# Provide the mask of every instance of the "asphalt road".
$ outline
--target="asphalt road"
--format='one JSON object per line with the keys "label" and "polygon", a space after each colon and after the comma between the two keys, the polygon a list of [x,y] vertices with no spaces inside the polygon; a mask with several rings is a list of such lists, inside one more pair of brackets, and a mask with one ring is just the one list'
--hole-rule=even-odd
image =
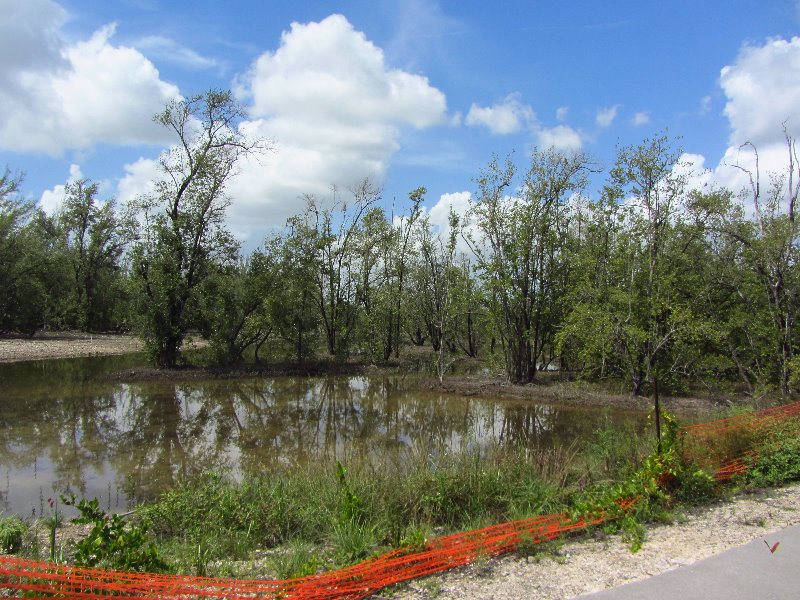
{"label": "asphalt road", "polygon": [[690,565],[681,567],[654,577],[601,592],[580,596],[580,600],[664,600],[668,599],[693,600],[777,600],[800,599],[800,526],[793,526],[765,536],[747,544]]}

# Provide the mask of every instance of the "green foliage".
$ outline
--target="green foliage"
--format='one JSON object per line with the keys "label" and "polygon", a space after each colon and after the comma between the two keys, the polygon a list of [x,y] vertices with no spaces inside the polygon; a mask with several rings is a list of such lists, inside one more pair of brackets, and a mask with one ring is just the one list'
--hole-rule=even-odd
{"label": "green foliage", "polygon": [[340,484],[343,496],[339,520],[342,523],[352,522],[357,523],[363,521],[363,503],[361,499],[353,494],[346,479],[346,471],[342,465],[338,460],[336,464],[337,477]]}
{"label": "green foliage", "polygon": [[26,525],[16,516],[10,516],[8,517],[0,517],[0,550],[5,553],[10,554],[17,554],[22,548],[23,536],[27,529]]}
{"label": "green foliage", "polygon": [[158,572],[166,569],[167,565],[160,557],[156,547],[147,535],[147,525],[143,524],[136,526],[125,522],[123,517],[117,514],[108,515],[98,507],[98,499],[89,500],[81,499],[76,505],[74,495],[70,500],[62,499],[65,503],[74,504],[81,516],[72,520],[76,523],[93,525],[89,535],[75,544],[76,549],[74,557],[75,564],[88,567],[99,566],[123,570]]}
{"label": "green foliage", "polygon": [[776,434],[759,448],[757,456],[752,460],[745,474],[744,479],[748,485],[761,487],[781,485],[786,483],[800,480],[800,438],[796,430],[789,429]]}
{"label": "green foliage", "polygon": [[228,91],[211,90],[202,95],[170,102],[153,120],[177,134],[176,145],[161,157],[160,164],[163,177],[156,181],[154,195],[137,198],[133,208],[138,212],[143,228],[132,250],[133,268],[141,297],[139,328],[150,355],[160,366],[173,367],[177,365],[179,349],[187,331],[197,318],[199,286],[216,267],[234,262],[238,253],[238,244],[225,227],[225,210],[229,202],[225,194],[225,186],[240,156],[261,148],[261,142],[251,142],[238,130],[238,123],[244,116],[244,110]]}

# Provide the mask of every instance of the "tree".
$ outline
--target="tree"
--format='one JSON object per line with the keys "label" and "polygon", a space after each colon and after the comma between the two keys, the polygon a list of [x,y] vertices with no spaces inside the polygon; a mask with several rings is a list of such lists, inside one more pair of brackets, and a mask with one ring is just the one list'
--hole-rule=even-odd
{"label": "tree", "polygon": [[101,204],[97,200],[98,186],[87,178],[66,184],[63,207],[57,219],[62,240],[69,280],[66,302],[73,314],[69,324],[85,331],[107,329],[113,325],[112,315],[117,301],[119,262],[129,238],[129,230],[115,212],[113,199]]}
{"label": "tree", "polygon": [[256,362],[261,347],[269,338],[273,331],[273,321],[270,315],[270,309],[277,284],[276,275],[278,271],[279,249],[272,239],[261,248],[253,251],[247,259],[236,264],[223,266],[205,280],[202,286],[201,302],[203,317],[201,332],[209,339],[217,361],[223,364],[233,364],[241,361],[246,350],[253,346]]}
{"label": "tree", "polygon": [[307,196],[307,207],[303,219],[294,219],[292,229],[293,235],[307,238],[313,249],[313,256],[316,262],[314,299],[325,331],[328,351],[332,356],[343,358],[349,353],[352,334],[355,330],[358,313],[357,295],[358,279],[359,233],[363,216],[380,197],[380,190],[368,179],[364,179],[351,189],[352,203],[343,200],[334,186],[332,206],[322,206],[314,196]]}
{"label": "tree", "polygon": [[225,211],[230,202],[224,189],[241,157],[264,148],[263,140],[249,140],[237,127],[245,112],[228,91],[212,90],[185,100],[173,100],[153,119],[176,135],[176,145],[160,157],[161,178],[155,184],[155,193],[138,199],[137,204],[143,224],[142,236],[134,246],[133,263],[143,296],[140,330],[149,352],[161,367],[174,367],[177,362],[179,349],[189,327],[192,313],[197,304],[196,289],[211,271],[211,266],[235,260],[239,246],[224,225]]}
{"label": "tree", "polygon": [[634,395],[641,395],[646,385],[673,374],[687,374],[692,345],[709,333],[708,322],[703,317],[700,304],[706,297],[698,271],[687,259],[705,256],[703,245],[705,229],[699,213],[692,215],[686,192],[686,170],[676,168],[680,154],[672,149],[672,142],[664,135],[633,146],[620,148],[601,202],[592,208],[581,253],[571,260],[582,267],[571,288],[570,303],[572,307],[558,336],[558,344],[562,349],[570,345],[584,366],[601,375],[620,375],[629,382]]}
{"label": "tree", "polygon": [[0,331],[7,330],[17,331],[31,335],[46,323],[48,256],[55,238],[50,222],[34,203],[19,194],[23,177],[21,173],[12,174],[7,167],[0,176]]}
{"label": "tree", "polygon": [[757,148],[749,142],[742,146],[742,150],[750,149],[754,155],[753,168],[735,165],[749,177],[749,188],[740,195],[741,203],[750,202],[755,218],[750,224],[728,219],[720,223],[718,230],[741,249],[743,261],[756,285],[748,294],[742,284],[739,288],[743,299],[752,305],[758,303],[765,307],[766,334],[774,366],[771,378],[777,381],[783,394],[788,395],[796,344],[794,333],[794,327],[800,300],[800,275],[798,271],[798,244],[800,240],[800,221],[797,217],[797,204],[800,191],[800,161],[795,140],[783,126],[787,149],[786,172],[770,174],[768,187],[764,185]]}
{"label": "tree", "polygon": [[471,213],[482,238],[471,242],[477,261],[478,272],[487,294],[489,309],[503,349],[508,377],[515,383],[528,383],[534,379],[538,364],[547,346],[552,345],[557,323],[553,312],[563,300],[565,290],[556,288],[557,274],[565,265],[563,247],[568,221],[567,203],[574,194],[579,194],[586,184],[586,174],[592,165],[583,153],[565,154],[551,149],[546,151],[534,150],[530,167],[518,189],[513,189],[517,169],[510,159],[501,167],[495,159],[478,179],[479,192]]}

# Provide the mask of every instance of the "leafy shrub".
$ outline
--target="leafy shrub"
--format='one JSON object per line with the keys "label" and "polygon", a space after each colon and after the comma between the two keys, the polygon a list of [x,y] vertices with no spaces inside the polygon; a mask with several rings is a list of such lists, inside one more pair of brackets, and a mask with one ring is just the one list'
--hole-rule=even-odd
{"label": "leafy shrub", "polygon": [[126,524],[123,517],[117,514],[108,515],[98,507],[97,497],[89,501],[82,499],[76,505],[74,495],[70,500],[62,499],[66,504],[74,504],[81,516],[72,520],[76,523],[93,525],[92,530],[86,538],[76,543],[75,564],[88,567],[100,566],[123,570],[154,572],[166,570],[167,565],[159,556],[156,547],[148,541],[146,524],[138,525]]}
{"label": "leafy shrub", "polygon": [[763,445],[756,457],[745,474],[745,480],[750,485],[761,487],[780,485],[792,481],[800,480],[800,438],[794,431],[785,431],[777,434],[769,441]]}

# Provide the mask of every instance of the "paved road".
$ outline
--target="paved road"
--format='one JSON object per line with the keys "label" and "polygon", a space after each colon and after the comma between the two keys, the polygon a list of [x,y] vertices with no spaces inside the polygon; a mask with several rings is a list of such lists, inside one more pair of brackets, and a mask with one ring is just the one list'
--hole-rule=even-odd
{"label": "paved road", "polygon": [[[774,600],[800,599],[800,526],[795,526],[765,536],[745,545],[698,562],[651,578],[615,588],[578,597],[587,600],[696,600]],[[769,547],[779,544],[773,553]]]}

